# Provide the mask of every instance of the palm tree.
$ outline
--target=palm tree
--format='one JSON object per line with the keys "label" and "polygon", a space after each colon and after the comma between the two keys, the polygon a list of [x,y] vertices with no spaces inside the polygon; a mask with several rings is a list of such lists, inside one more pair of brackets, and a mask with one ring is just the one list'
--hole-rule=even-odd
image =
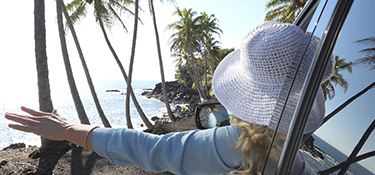
{"label": "palm tree", "polygon": [[[115,9],[120,9],[121,12],[128,12],[134,14],[125,6],[133,3],[129,0],[125,1],[121,0],[114,0],[107,2],[106,0],[105,2],[101,0],[97,1],[86,0],[86,1],[79,0],[75,0],[67,5],[67,11],[74,11],[70,17],[74,25],[81,17],[85,17],[87,13],[86,9],[88,4],[93,4],[94,8],[94,13],[96,20],[99,24],[106,42],[119,67],[124,78],[125,82],[128,82],[128,77],[123,66],[114,49],[110,41],[106,32],[105,27],[106,25],[110,30],[114,19],[115,20],[118,20],[122,25],[125,30],[127,30],[118,13],[116,13]],[[144,113],[137,100],[132,89],[133,88],[128,88],[134,104],[141,118],[145,124],[149,129],[153,129],[153,125],[149,121]]]}
{"label": "palm tree", "polygon": [[201,27],[199,23],[200,17],[194,18],[197,13],[191,9],[185,9],[185,8],[181,10],[178,8],[172,15],[179,15],[180,20],[168,25],[166,29],[176,30],[176,33],[172,34],[170,44],[171,42],[171,51],[174,53],[185,51],[190,55],[186,62],[190,62],[191,67],[194,77],[194,83],[202,101],[206,100],[207,98],[199,81],[200,79],[200,74],[197,68],[196,59],[194,52],[199,51],[200,49],[200,45],[203,41],[201,35]]}
{"label": "palm tree", "polygon": [[58,27],[61,45],[65,68],[71,93],[72,95],[76,110],[77,110],[78,116],[82,124],[90,124],[85,111],[76,86],[73,74],[71,67],[67,49],[64,30],[62,16],[62,2],[61,0],[57,0],[56,3],[57,7],[57,11]]}
{"label": "palm tree", "polygon": [[104,113],[102,109],[94,87],[92,79],[90,75],[88,67],[84,58],[83,53],[78,40],[76,33],[65,6],[63,0],[61,0],[62,10],[67,21],[67,25],[69,26],[71,32],[80,57],[81,62],[83,67],[90,90],[93,97],[94,102],[98,112],[99,116],[100,117],[102,122],[105,127],[111,127],[111,126]]}
{"label": "palm tree", "polygon": [[[47,58],[46,47],[46,39],[45,16],[45,7],[44,0],[34,0],[34,27],[35,53],[37,73],[38,87],[39,109],[41,111],[48,112],[52,112],[54,108],[52,102],[50,93],[49,74]],[[56,146],[59,142],[51,140],[41,137],[41,148],[52,148]]]}
{"label": "palm tree", "polygon": [[130,61],[129,66],[129,71],[127,83],[126,103],[126,117],[127,125],[129,129],[133,129],[130,116],[130,97],[131,85],[132,73],[134,61],[135,51],[137,34],[138,20],[138,8],[139,0],[135,0],[135,11],[134,26],[133,37],[131,53]]}
{"label": "palm tree", "polygon": [[216,44],[220,43],[211,36],[214,34],[220,35],[222,32],[218,25],[218,21],[213,14],[209,15],[205,12],[203,12],[202,14],[201,12],[200,22],[202,29],[202,34],[204,39],[202,44],[204,49],[203,59],[205,60],[204,65],[204,71],[205,85],[206,95],[209,96],[208,90],[207,79],[207,62],[209,58],[212,62],[216,62],[218,54],[218,48],[214,48],[217,47]]}
{"label": "palm tree", "polygon": [[269,21],[273,20],[286,23],[293,23],[295,18],[297,17],[302,10],[304,6],[308,0],[270,0],[266,5],[266,10],[267,10],[266,14],[266,18],[265,20]]}
{"label": "palm tree", "polygon": [[375,37],[371,37],[356,41],[356,43],[360,44],[369,45],[373,47],[365,49],[358,51],[361,53],[365,54],[366,56],[355,61],[355,64],[363,64],[370,68],[370,70],[374,70],[375,68]]}
{"label": "palm tree", "polygon": [[[192,70],[188,68],[192,66],[190,66],[187,61],[188,55],[187,53],[183,51],[183,52],[172,54],[173,57],[177,59],[173,62],[176,62],[176,66],[175,77],[177,81],[178,81],[185,86],[189,86],[191,87],[193,83],[193,77],[191,71]],[[209,66],[207,78],[212,78],[212,74],[213,74],[220,61],[227,55],[235,50],[234,48],[226,49],[222,49],[214,44],[213,45],[211,51],[213,55],[217,55],[217,60],[218,61],[209,63]],[[208,54],[206,54],[204,50],[201,57],[203,57]],[[210,95],[213,95],[212,88],[210,91]],[[209,88],[210,81],[208,81],[208,85],[207,85]]]}
{"label": "palm tree", "polygon": [[204,60],[204,70],[205,76],[204,74],[205,82],[205,89],[207,94],[209,95],[208,92],[208,82],[207,77],[211,76],[211,78],[214,71],[214,66],[219,64],[219,54],[220,46],[217,45],[221,43],[220,42],[215,40],[213,37],[207,37],[209,38],[205,39],[205,48],[202,53],[202,57]]}
{"label": "palm tree", "polygon": [[345,58],[343,59],[339,59],[339,56],[335,56],[335,61],[336,61],[333,75],[326,81],[321,85],[323,90],[323,92],[325,99],[330,99],[334,98],[336,89],[335,88],[334,86],[338,85],[343,88],[345,93],[348,88],[349,84],[345,79],[344,79],[342,74],[340,72],[346,70],[344,71],[349,71],[347,72],[352,73],[352,67],[353,63],[351,62],[345,62]]}
{"label": "palm tree", "polygon": [[[153,0],[149,0],[149,5],[150,11],[153,21],[157,47],[159,62],[160,71],[162,83],[163,94],[164,98],[164,102],[166,106],[168,115],[170,120],[173,121],[175,121],[175,117],[170,107],[167,91],[166,85],[165,83],[165,79],[163,65],[162,57],[161,52],[159,36],[158,32],[156,19],[154,6],[153,4]],[[173,3],[173,0],[169,0],[172,1]],[[160,1],[163,2],[162,0]]]}

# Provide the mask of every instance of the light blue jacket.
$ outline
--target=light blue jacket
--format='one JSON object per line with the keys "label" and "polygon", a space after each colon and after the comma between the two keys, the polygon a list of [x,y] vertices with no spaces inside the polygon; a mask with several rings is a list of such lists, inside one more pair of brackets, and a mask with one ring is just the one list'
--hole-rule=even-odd
{"label": "light blue jacket", "polygon": [[[221,174],[229,172],[238,168],[242,165],[242,161],[240,149],[233,149],[229,147],[228,142],[234,147],[237,143],[233,141],[239,137],[241,130],[231,126],[203,130],[199,130],[176,133],[172,133],[165,135],[156,135],[134,130],[119,128],[97,128],[93,134],[92,141],[94,151],[101,156],[107,158],[113,163],[117,165],[137,165],[144,169],[156,172],[162,172],[167,171],[177,174]],[[298,156],[295,165],[299,165],[294,169],[292,174],[315,174],[307,164]],[[266,174],[273,174],[274,170],[266,171]]]}

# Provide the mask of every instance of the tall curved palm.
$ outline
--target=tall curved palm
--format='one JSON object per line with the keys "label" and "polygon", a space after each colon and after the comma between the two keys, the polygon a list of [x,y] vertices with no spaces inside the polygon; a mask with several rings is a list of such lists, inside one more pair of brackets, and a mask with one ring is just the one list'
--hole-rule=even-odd
{"label": "tall curved palm", "polygon": [[265,20],[269,21],[273,21],[271,20],[287,23],[293,23],[294,20],[299,14],[308,0],[270,0],[266,5],[266,11],[267,9]]}
{"label": "tall curved palm", "polygon": [[187,62],[191,62],[191,68],[194,75],[194,82],[197,90],[200,96],[201,101],[207,100],[207,98],[201,85],[199,81],[200,79],[200,74],[195,61],[196,58],[194,52],[199,51],[200,49],[200,43],[202,43],[201,31],[201,26],[199,23],[200,17],[195,18],[194,16],[198,13],[189,9],[184,9],[180,10],[179,7],[172,15],[177,15],[180,19],[180,20],[168,25],[167,28],[168,29],[176,31],[170,38],[171,50],[174,54],[175,53],[181,52],[185,50],[189,55]]}
{"label": "tall curved palm", "polygon": [[216,18],[214,14],[210,14],[210,15],[205,12],[201,12],[200,18],[199,18],[201,26],[201,29],[205,38],[210,38],[212,34],[216,34],[220,36],[220,33],[223,33],[218,24],[219,20]]}
{"label": "tall curved palm", "polygon": [[204,39],[202,44],[204,49],[203,50],[204,68],[205,89],[206,91],[205,92],[208,97],[209,95],[208,91],[207,76],[207,71],[208,59],[209,59],[214,62],[217,60],[218,54],[218,49],[215,49],[216,45],[216,44],[220,43],[214,39],[213,34],[221,35],[219,34],[223,32],[222,31],[219,27],[218,23],[218,19],[212,14],[208,15],[206,12],[202,12],[200,17],[200,21],[203,39]]}
{"label": "tall curved palm", "polygon": [[[46,112],[52,112],[54,108],[53,109],[53,105],[50,93],[49,74],[47,58],[46,47],[46,39],[45,16],[45,7],[44,0],[34,0],[34,30],[35,50],[35,54],[37,74],[38,97],[39,103],[39,110]],[[56,146],[60,142],[51,140],[41,137],[41,148],[52,148]]]}
{"label": "tall curved palm", "polygon": [[[150,11],[153,21],[157,47],[159,63],[161,77],[162,83],[163,94],[164,98],[164,102],[166,106],[168,115],[170,120],[173,121],[175,120],[175,117],[170,107],[169,102],[168,96],[167,94],[167,90],[165,82],[165,78],[163,64],[161,52],[160,43],[157,25],[156,19],[154,6],[153,4],[153,0],[149,0],[149,5]],[[174,0],[169,0],[172,2],[174,2]],[[163,3],[163,0],[160,1]]]}
{"label": "tall curved palm", "polygon": [[372,46],[369,48],[363,49],[358,52],[365,54],[366,56],[355,61],[355,64],[363,64],[369,67],[371,71],[372,70],[375,70],[375,37],[371,37],[356,41],[356,43],[366,45]]}
{"label": "tall curved palm", "polygon": [[330,99],[334,98],[335,94],[336,91],[335,86],[338,85],[343,88],[345,93],[349,86],[349,83],[344,79],[342,74],[339,72],[343,71],[347,71],[350,73],[352,73],[352,67],[353,63],[351,62],[345,62],[345,58],[341,59],[339,59],[339,56],[335,56],[336,64],[335,62],[334,72],[332,76],[326,81],[321,85],[323,90],[323,92],[325,99]]}
{"label": "tall curved palm", "polygon": [[65,35],[63,24],[62,15],[62,2],[61,0],[57,0],[56,2],[57,6],[57,11],[58,27],[59,33],[62,52],[64,63],[70,89],[72,95],[76,110],[77,110],[79,119],[82,124],[90,124],[89,120],[88,119],[78,92],[75,82],[71,66],[67,49]]}
{"label": "tall curved palm", "polygon": [[204,66],[205,88],[206,92],[209,96],[208,82],[207,77],[212,77],[212,75],[214,71],[215,65],[218,65],[219,61],[219,56],[220,46],[217,45],[221,43],[218,41],[214,39],[216,38],[210,37],[206,37],[204,45],[205,45],[205,49],[203,49],[202,53],[202,57],[204,60]]}
{"label": "tall curved palm", "polygon": [[75,44],[77,48],[82,65],[83,66],[87,81],[96,107],[100,118],[102,122],[105,127],[111,127],[111,126],[105,115],[103,110],[102,109],[97,95],[93,83],[88,67],[84,58],[83,53],[81,48],[74,28],[67,11],[64,3],[63,0],[61,0],[61,2],[62,10],[68,25],[73,37]]}
{"label": "tall curved palm", "polygon": [[[94,15],[96,20],[99,24],[106,42],[120,69],[124,79],[128,83],[128,77],[122,64],[109,39],[105,29],[105,26],[110,29],[111,29],[113,22],[116,20],[120,22],[125,30],[127,30],[126,26],[125,26],[120,17],[120,14],[116,12],[116,8],[122,13],[128,12],[134,14],[126,7],[134,2],[130,0],[112,0],[108,1],[98,0],[94,1],[90,0],[75,0],[67,5],[67,11],[73,11],[70,17],[73,23],[73,24],[79,21],[79,19],[87,15],[87,11],[88,5],[94,5]],[[133,92],[132,88],[128,88],[134,104],[141,118],[147,127],[149,129],[153,129],[153,126],[147,118],[139,104]]]}
{"label": "tall curved palm", "polygon": [[126,107],[125,105],[126,111],[126,117],[127,125],[129,129],[133,129],[130,116],[130,98],[131,84],[132,78],[133,68],[135,53],[136,41],[137,37],[138,21],[138,12],[139,0],[135,0],[135,14],[134,23],[133,36],[131,52],[129,67],[129,70],[127,84],[126,103]]}
{"label": "tall curved palm", "polygon": [[206,58],[208,58],[208,63],[209,71],[213,71],[216,64],[217,65],[220,61],[220,53],[221,47],[218,45],[222,43],[221,42],[212,37],[205,39],[205,45],[207,48],[202,51],[202,56]]}

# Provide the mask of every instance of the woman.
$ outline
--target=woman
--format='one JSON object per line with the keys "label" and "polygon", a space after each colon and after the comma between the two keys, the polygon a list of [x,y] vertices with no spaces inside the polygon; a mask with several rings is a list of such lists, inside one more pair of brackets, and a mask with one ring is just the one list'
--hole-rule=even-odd
{"label": "woman", "polygon": [[[288,101],[293,108],[294,103],[293,94],[298,95],[309,65],[317,44],[317,38],[304,33],[301,29],[294,25],[275,22],[265,22],[248,32],[244,37],[241,48],[228,55],[219,65],[214,74],[213,81],[213,89],[217,98],[234,116],[231,120],[232,126],[168,134],[163,136],[153,135],[139,131],[120,128],[99,128],[88,125],[73,124],[58,115],[56,110],[51,113],[45,113],[22,107],[21,109],[31,115],[5,114],[7,119],[17,122],[19,124],[9,124],[10,128],[33,133],[54,140],[66,140],[94,151],[100,155],[107,158],[113,163],[120,165],[137,165],[145,169],[157,172],[168,171],[178,174],[220,174],[241,168],[245,174],[260,174],[264,165],[270,141],[275,129],[279,128],[276,141],[269,156],[265,174],[274,174],[283,141],[291,119],[290,112],[294,109],[287,109],[282,118],[281,123],[277,128],[275,120],[278,120],[278,109],[285,96],[284,91],[288,91],[290,85],[290,78],[296,73],[297,65],[301,63],[293,88],[291,97]],[[317,129],[321,123],[324,115],[324,100],[320,90],[319,91],[304,133],[310,133]],[[298,155],[292,174],[316,174],[311,169]],[[332,72],[333,62],[328,67],[324,80],[328,78]],[[307,48],[307,43],[311,43]],[[306,54],[302,55],[306,49]]]}

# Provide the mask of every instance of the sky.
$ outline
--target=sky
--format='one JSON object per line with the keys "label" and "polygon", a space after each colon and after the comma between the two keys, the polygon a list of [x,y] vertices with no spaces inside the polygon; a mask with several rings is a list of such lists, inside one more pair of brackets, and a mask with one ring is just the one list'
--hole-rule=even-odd
{"label": "sky", "polygon": [[[175,64],[173,63],[174,59],[170,57],[170,49],[168,41],[173,31],[169,30],[165,30],[167,25],[179,19],[171,14],[176,10],[176,6],[191,8],[199,13],[205,11],[210,14],[215,14],[220,22],[220,26],[223,31],[221,36],[215,37],[222,42],[222,47],[227,48],[238,47],[241,41],[242,37],[247,31],[263,21],[264,17],[264,2],[260,3],[255,1],[239,1],[236,4],[232,3],[224,6],[219,3],[211,3],[214,1],[192,1],[184,0],[173,4],[169,3],[161,4],[160,1],[156,1],[155,6],[164,66],[166,79],[170,81],[174,79]],[[2,48],[2,57],[8,58],[1,60],[2,69],[0,73],[13,72],[15,67],[29,73],[29,75],[34,77],[27,79],[36,79],[35,74],[33,28],[33,1],[26,0],[17,7],[20,12],[10,18],[6,18],[4,22],[8,28],[2,28],[1,37],[2,43],[7,43],[5,48]],[[99,26],[95,21],[90,10],[88,14],[75,28],[76,32],[86,60],[93,78],[94,79],[122,79],[122,76],[105,42]],[[160,80],[159,65],[158,61],[154,31],[146,0],[141,0],[140,4],[143,8],[144,12],[140,14],[144,25],[139,25],[134,67],[133,80]],[[46,11],[47,54],[51,79],[66,79],[64,71],[63,61],[59,41],[57,25],[55,1],[45,1]],[[130,59],[130,53],[133,29],[133,21],[132,17],[125,18],[128,15],[124,15],[125,25],[129,29],[127,34],[118,23],[114,25],[111,31],[108,31],[110,39],[126,70],[129,69],[128,63]],[[74,76],[78,81],[85,79],[81,65],[71,34],[67,33],[67,39],[68,51],[74,72]],[[0,12],[2,15],[13,14],[12,9],[8,8]],[[21,74],[13,74],[11,79],[19,79]],[[247,21],[240,20],[247,15],[253,19]],[[11,2],[3,2],[5,3],[11,5]]]}
{"label": "sky", "polygon": [[[204,12],[215,15],[223,32],[220,36],[215,36],[221,43],[221,48],[238,48],[245,33],[264,21],[266,1],[248,0],[238,0],[229,2],[210,0],[177,0],[176,4],[165,2],[163,6],[159,1],[155,1],[155,7],[166,81],[173,81],[175,68],[174,60],[171,56],[168,41],[173,31],[165,30],[167,25],[177,20],[176,16],[172,15],[177,6],[181,8],[191,8],[198,13]],[[33,12],[34,2],[30,0],[22,0],[17,3],[16,13],[14,8],[3,8],[0,12],[2,19],[2,25],[0,35],[0,40],[2,47],[0,47],[0,73],[1,91],[6,92],[12,92],[19,91],[21,96],[24,93],[32,93],[36,91],[36,75],[34,47],[34,19]],[[93,17],[93,10],[89,11],[87,17],[81,20],[79,24],[75,25],[75,29],[93,80],[108,79],[122,79],[122,75],[105,42],[99,26]],[[161,80],[153,25],[146,0],[140,0],[140,6],[144,9],[140,14],[143,24],[138,26],[138,34],[133,72],[133,80]],[[47,45],[47,53],[50,75],[51,86],[55,87],[62,86],[66,87],[67,83],[58,34],[55,1],[45,1],[45,6]],[[107,31],[112,44],[124,66],[128,72],[133,29],[133,18],[125,14],[123,19],[128,30],[127,34],[118,23],[114,25],[111,31]],[[71,35],[69,30],[66,36],[69,55],[77,84],[86,83],[84,73]],[[342,135],[326,134],[336,129],[332,125],[331,129],[323,128],[317,135],[326,140],[332,140],[340,150],[347,154],[351,151],[353,145],[357,144],[357,140],[350,140],[350,146],[345,145],[335,136],[347,139],[352,139]],[[10,1],[2,2],[3,7],[13,7],[14,3]],[[328,110],[332,110],[343,101],[335,101]],[[375,145],[374,138],[370,144]],[[375,162],[374,157],[371,162]]]}

